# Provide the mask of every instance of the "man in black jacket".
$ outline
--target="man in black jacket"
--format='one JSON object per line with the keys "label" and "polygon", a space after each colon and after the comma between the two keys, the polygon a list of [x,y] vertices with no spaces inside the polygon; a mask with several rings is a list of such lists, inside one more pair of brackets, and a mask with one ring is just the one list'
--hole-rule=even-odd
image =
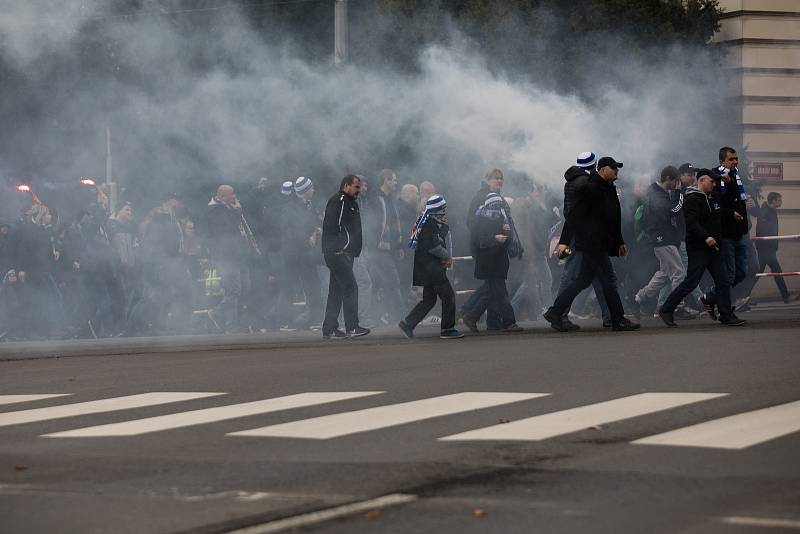
{"label": "man in black jacket", "polygon": [[[777,211],[782,205],[782,196],[776,192],[770,192],[767,196],[767,200],[757,212],[756,236],[761,237],[775,236],[779,235],[778,215]],[[759,262],[759,272],[764,272],[765,267],[769,266],[772,273],[783,272],[777,257],[779,240],[756,240],[756,246]],[[789,302],[790,294],[783,277],[773,277],[785,304]]]}
{"label": "man in black jacket", "polygon": [[621,208],[614,183],[623,164],[610,157],[603,157],[598,161],[597,170],[592,173],[586,183],[577,190],[575,203],[567,217],[567,221],[574,229],[574,260],[577,264],[577,277],[562,288],[552,307],[543,315],[555,330],[569,331],[562,318],[578,294],[598,277],[603,287],[603,292],[611,314],[612,329],[616,331],[638,330],[639,326],[625,318],[622,303],[616,288],[617,283],[610,256],[625,256],[627,251],[621,232]]}
{"label": "man in black jacket", "polygon": [[719,246],[723,232],[725,209],[721,207],[719,195],[714,192],[713,172],[702,168],[698,173],[697,187],[688,187],[684,200],[683,208],[686,225],[686,245],[689,258],[689,266],[686,278],[669,296],[664,304],[659,310],[659,315],[668,327],[677,327],[673,315],[677,306],[699,283],[704,272],[708,270],[714,280],[717,291],[717,303],[722,323],[731,326],[740,326],[746,323],[734,315],[730,300],[730,289],[724,271],[724,261]]}
{"label": "man in black jacket", "polygon": [[[571,250],[574,244],[574,227],[569,221],[568,216],[576,201],[578,190],[585,185],[597,162],[596,155],[592,152],[581,152],[576,159],[576,165],[572,166],[565,171],[563,214],[565,220],[555,254],[560,259],[566,257],[559,287],[559,292],[576,279],[579,269],[577,263],[572,261]],[[604,326],[611,326],[611,316],[603,292],[602,285],[598,277],[592,281],[592,287],[595,293],[602,315]],[[579,326],[571,322],[568,317],[569,309],[567,309],[562,318],[562,323],[570,330],[579,330]],[[589,295],[588,290],[578,299],[580,307]]]}
{"label": "man in black jacket", "polygon": [[[362,244],[362,229],[358,203],[356,199],[360,192],[360,179],[354,175],[347,175],[342,179],[339,191],[329,199],[325,209],[322,230],[322,248],[324,260],[330,271],[329,289],[322,331],[324,339],[339,339],[362,336],[367,334],[371,331],[358,325],[358,289],[353,270],[353,260],[360,255]],[[343,310],[346,333],[338,329],[338,314]]]}
{"label": "man in black jacket", "polygon": [[655,298],[663,287],[670,283],[672,291],[684,280],[686,274],[678,248],[682,239],[679,233],[678,217],[682,218],[680,199],[671,197],[670,193],[679,187],[680,181],[678,170],[675,166],[666,166],[661,172],[659,182],[651,184],[648,190],[643,219],[645,232],[653,248],[654,253],[659,263],[659,269],[654,274],[647,285],[640,289],[635,296],[635,302],[640,306],[649,300]]}

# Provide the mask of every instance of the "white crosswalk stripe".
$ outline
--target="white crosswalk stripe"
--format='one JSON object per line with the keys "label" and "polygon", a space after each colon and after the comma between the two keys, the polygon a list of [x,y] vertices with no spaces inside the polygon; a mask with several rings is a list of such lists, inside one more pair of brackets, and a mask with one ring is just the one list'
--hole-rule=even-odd
{"label": "white crosswalk stripe", "polygon": [[555,412],[503,424],[496,425],[440,438],[443,441],[487,440],[515,440],[538,441],[586,429],[598,425],[606,424],[684,405],[720,397],[727,394],[713,393],[645,393]]}
{"label": "white crosswalk stripe", "polygon": [[0,395],[0,405],[34,401],[65,396],[69,396],[71,394],[19,394],[17,395]]}
{"label": "white crosswalk stripe", "polygon": [[768,408],[743,413],[682,428],[637,440],[633,444],[661,445],[739,450],[756,445],[796,432],[800,431],[800,400]]}
{"label": "white crosswalk stripe", "polygon": [[546,393],[463,392],[455,394],[337,414],[231,433],[228,436],[277,437],[315,439],[327,439],[414,422],[422,420],[541,397],[550,395]]}
{"label": "white crosswalk stripe", "polygon": [[34,409],[19,411],[0,413],[0,427],[76,416],[92,414],[157,405],[220,395],[224,393],[192,392],[151,392],[120,397]]}
{"label": "white crosswalk stripe", "polygon": [[197,410],[122,422],[83,428],[43,435],[49,438],[65,438],[131,436],[227,420],[236,418],[316,405],[380,394],[382,391],[358,391],[354,392],[315,392],[298,394],[244,403]]}

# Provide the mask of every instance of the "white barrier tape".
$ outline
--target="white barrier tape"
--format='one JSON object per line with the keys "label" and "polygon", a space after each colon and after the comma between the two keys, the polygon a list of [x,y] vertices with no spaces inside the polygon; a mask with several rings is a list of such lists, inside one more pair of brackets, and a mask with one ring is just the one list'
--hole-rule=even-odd
{"label": "white barrier tape", "polygon": [[751,240],[763,241],[770,240],[787,240],[800,239],[800,233],[795,235],[773,236],[758,236],[750,237]]}
{"label": "white barrier tape", "polygon": [[800,272],[787,272],[773,273],[769,272],[771,273],[758,273],[754,276],[759,277],[775,277],[796,276],[800,276]]}
{"label": "white barrier tape", "polygon": [[474,293],[477,290],[472,289],[468,289],[466,290],[460,290],[455,292],[457,296],[458,295],[465,295]]}
{"label": "white barrier tape", "polygon": [[456,256],[458,257],[454,257],[450,258],[454,261],[458,261],[471,260],[473,259],[473,256]]}

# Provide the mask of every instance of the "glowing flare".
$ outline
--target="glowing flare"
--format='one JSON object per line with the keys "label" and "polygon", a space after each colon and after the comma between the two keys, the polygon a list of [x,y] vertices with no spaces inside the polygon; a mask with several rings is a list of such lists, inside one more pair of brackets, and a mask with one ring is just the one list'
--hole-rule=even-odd
{"label": "glowing flare", "polygon": [[92,186],[96,185],[94,180],[90,178],[83,178],[83,176],[80,180],[80,184],[87,186]]}
{"label": "glowing flare", "polygon": [[25,184],[20,184],[22,185],[18,185],[17,188],[20,192],[29,192],[31,191],[31,187],[30,186]]}

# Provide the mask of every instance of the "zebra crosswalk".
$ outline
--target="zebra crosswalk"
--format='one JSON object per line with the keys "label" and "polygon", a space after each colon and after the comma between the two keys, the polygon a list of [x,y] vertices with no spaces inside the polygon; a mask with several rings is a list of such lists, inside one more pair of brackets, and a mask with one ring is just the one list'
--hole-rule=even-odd
{"label": "zebra crosswalk", "polygon": [[[470,413],[515,403],[524,403],[559,394],[544,392],[462,392],[397,403],[380,403],[384,391],[343,391],[339,392],[304,392],[242,403],[224,404],[208,408],[173,411],[167,414],[91,426],[76,426],[68,430],[41,434],[45,439],[130,437],[315,406],[329,406],[330,414],[226,433],[229,438],[285,438],[311,440],[327,440],[459,414]],[[727,393],[675,392],[646,392],[523,418],[515,421],[482,427],[436,438],[441,443],[498,441],[536,442],[556,438],[601,425],[606,425],[731,396]],[[800,400],[762,409],[733,414],[630,441],[633,446],[691,447],[726,450],[741,450],[800,432]],[[144,393],[43,407],[0,412],[0,428],[110,412],[166,405],[213,397],[224,400],[225,392],[150,392]],[[70,393],[37,393],[33,394],[0,395],[0,405],[21,404],[66,397]],[[337,402],[369,398],[380,405],[357,410],[341,411],[335,408]],[[529,406],[525,404],[516,407],[517,412]]]}

